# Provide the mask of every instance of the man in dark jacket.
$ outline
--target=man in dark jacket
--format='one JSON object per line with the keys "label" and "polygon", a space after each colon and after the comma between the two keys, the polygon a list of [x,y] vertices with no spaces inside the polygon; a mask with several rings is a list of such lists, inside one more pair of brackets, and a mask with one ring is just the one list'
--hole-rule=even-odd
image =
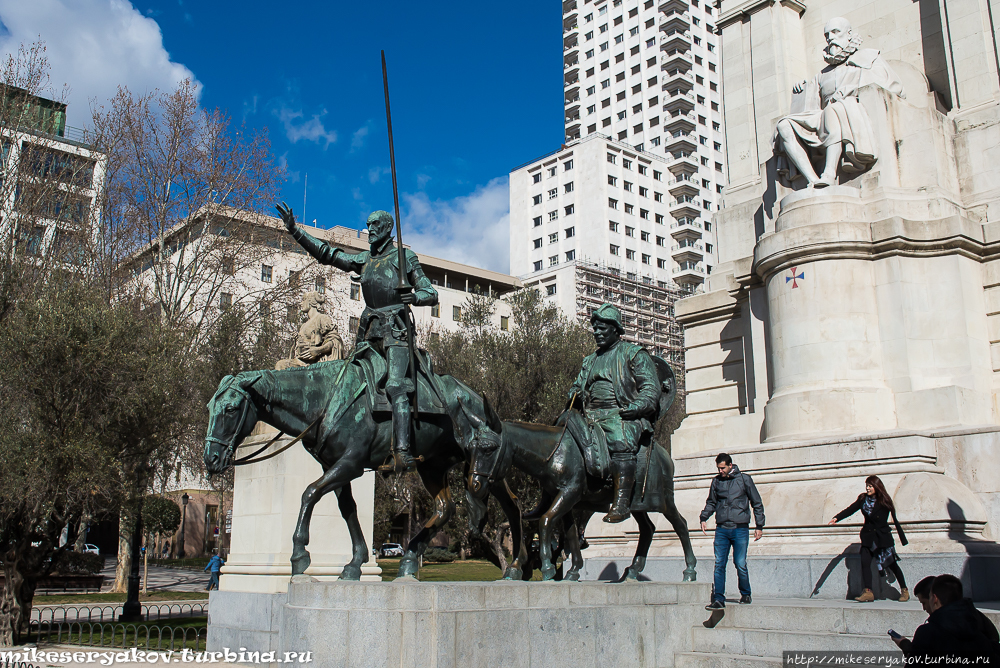
{"label": "man in dark jacket", "polygon": [[706,608],[710,610],[725,609],[725,582],[729,551],[733,549],[733,560],[738,574],[738,585],[741,595],[740,604],[751,604],[751,592],[746,559],[749,540],[750,506],[752,504],[755,523],[754,540],[760,540],[765,523],[764,510],[761,498],[750,476],[741,472],[727,453],[717,455],[716,463],[719,474],[713,479],[705,507],[700,516],[702,533],[707,533],[707,521],[714,513],[716,517],[716,526],[714,542],[715,562],[714,585],[711,602]]}
{"label": "man in dark jacket", "polygon": [[1000,635],[990,620],[975,608],[970,598],[963,598],[963,588],[960,580],[955,575],[938,575],[931,586],[927,608],[931,612],[926,622],[917,628],[912,641],[905,638],[893,639],[903,652],[906,658],[925,663],[927,658],[970,658],[989,657],[991,666],[1000,661]]}

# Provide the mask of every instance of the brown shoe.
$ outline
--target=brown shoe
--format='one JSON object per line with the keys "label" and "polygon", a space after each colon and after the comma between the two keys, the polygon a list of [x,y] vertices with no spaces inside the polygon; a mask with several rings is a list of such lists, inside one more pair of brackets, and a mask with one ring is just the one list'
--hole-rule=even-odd
{"label": "brown shoe", "polygon": [[863,590],[863,592],[860,597],[855,598],[855,601],[863,603],[870,602],[874,602],[875,598],[872,590],[867,588]]}
{"label": "brown shoe", "polygon": [[903,587],[901,591],[898,601],[901,602],[907,602],[910,598],[910,594],[907,588]]}

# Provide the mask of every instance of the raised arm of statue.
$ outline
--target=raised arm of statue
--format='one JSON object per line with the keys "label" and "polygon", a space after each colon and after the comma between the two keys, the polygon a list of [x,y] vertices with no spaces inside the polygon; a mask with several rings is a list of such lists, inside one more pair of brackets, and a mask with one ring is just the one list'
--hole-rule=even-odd
{"label": "raised arm of statue", "polygon": [[289,206],[283,204],[276,207],[281,216],[286,228],[296,241],[313,257],[321,264],[333,266],[344,271],[358,273],[362,270],[368,256],[366,252],[355,254],[349,254],[341,249],[319,240],[306,232],[296,223],[293,211]]}

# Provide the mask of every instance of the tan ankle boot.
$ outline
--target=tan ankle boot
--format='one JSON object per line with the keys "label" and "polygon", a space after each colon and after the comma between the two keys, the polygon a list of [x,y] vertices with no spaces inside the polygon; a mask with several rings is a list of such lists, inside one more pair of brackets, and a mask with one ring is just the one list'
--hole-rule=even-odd
{"label": "tan ankle boot", "polygon": [[866,588],[860,596],[854,599],[858,602],[874,602],[875,598],[872,590]]}
{"label": "tan ankle boot", "polygon": [[898,601],[901,602],[907,602],[910,598],[910,594],[907,588],[903,587],[900,594]]}

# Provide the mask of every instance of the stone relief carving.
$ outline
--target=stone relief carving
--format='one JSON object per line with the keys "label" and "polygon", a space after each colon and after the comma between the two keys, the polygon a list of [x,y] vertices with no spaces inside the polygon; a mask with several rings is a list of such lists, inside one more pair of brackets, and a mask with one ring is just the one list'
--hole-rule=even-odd
{"label": "stone relief carving", "polygon": [[858,99],[859,89],[870,84],[879,86],[902,98],[906,98],[899,77],[875,49],[860,49],[861,37],[855,33],[845,18],[833,18],[825,25],[824,32],[827,44],[822,54],[828,65],[811,81],[802,81],[794,86],[791,113],[778,121],[774,137],[774,152],[777,159],[777,179],[787,187],[794,187],[796,182],[804,178],[808,187],[821,188],[836,185],[838,174],[849,178],[867,171],[878,159],[875,137],[870,118]]}
{"label": "stone relief carving", "polygon": [[300,318],[302,322],[290,358],[279,361],[275,368],[281,370],[293,367],[300,367],[323,361],[343,359],[343,342],[331,317],[325,313],[325,296],[318,292],[308,292],[303,296],[300,306]]}

